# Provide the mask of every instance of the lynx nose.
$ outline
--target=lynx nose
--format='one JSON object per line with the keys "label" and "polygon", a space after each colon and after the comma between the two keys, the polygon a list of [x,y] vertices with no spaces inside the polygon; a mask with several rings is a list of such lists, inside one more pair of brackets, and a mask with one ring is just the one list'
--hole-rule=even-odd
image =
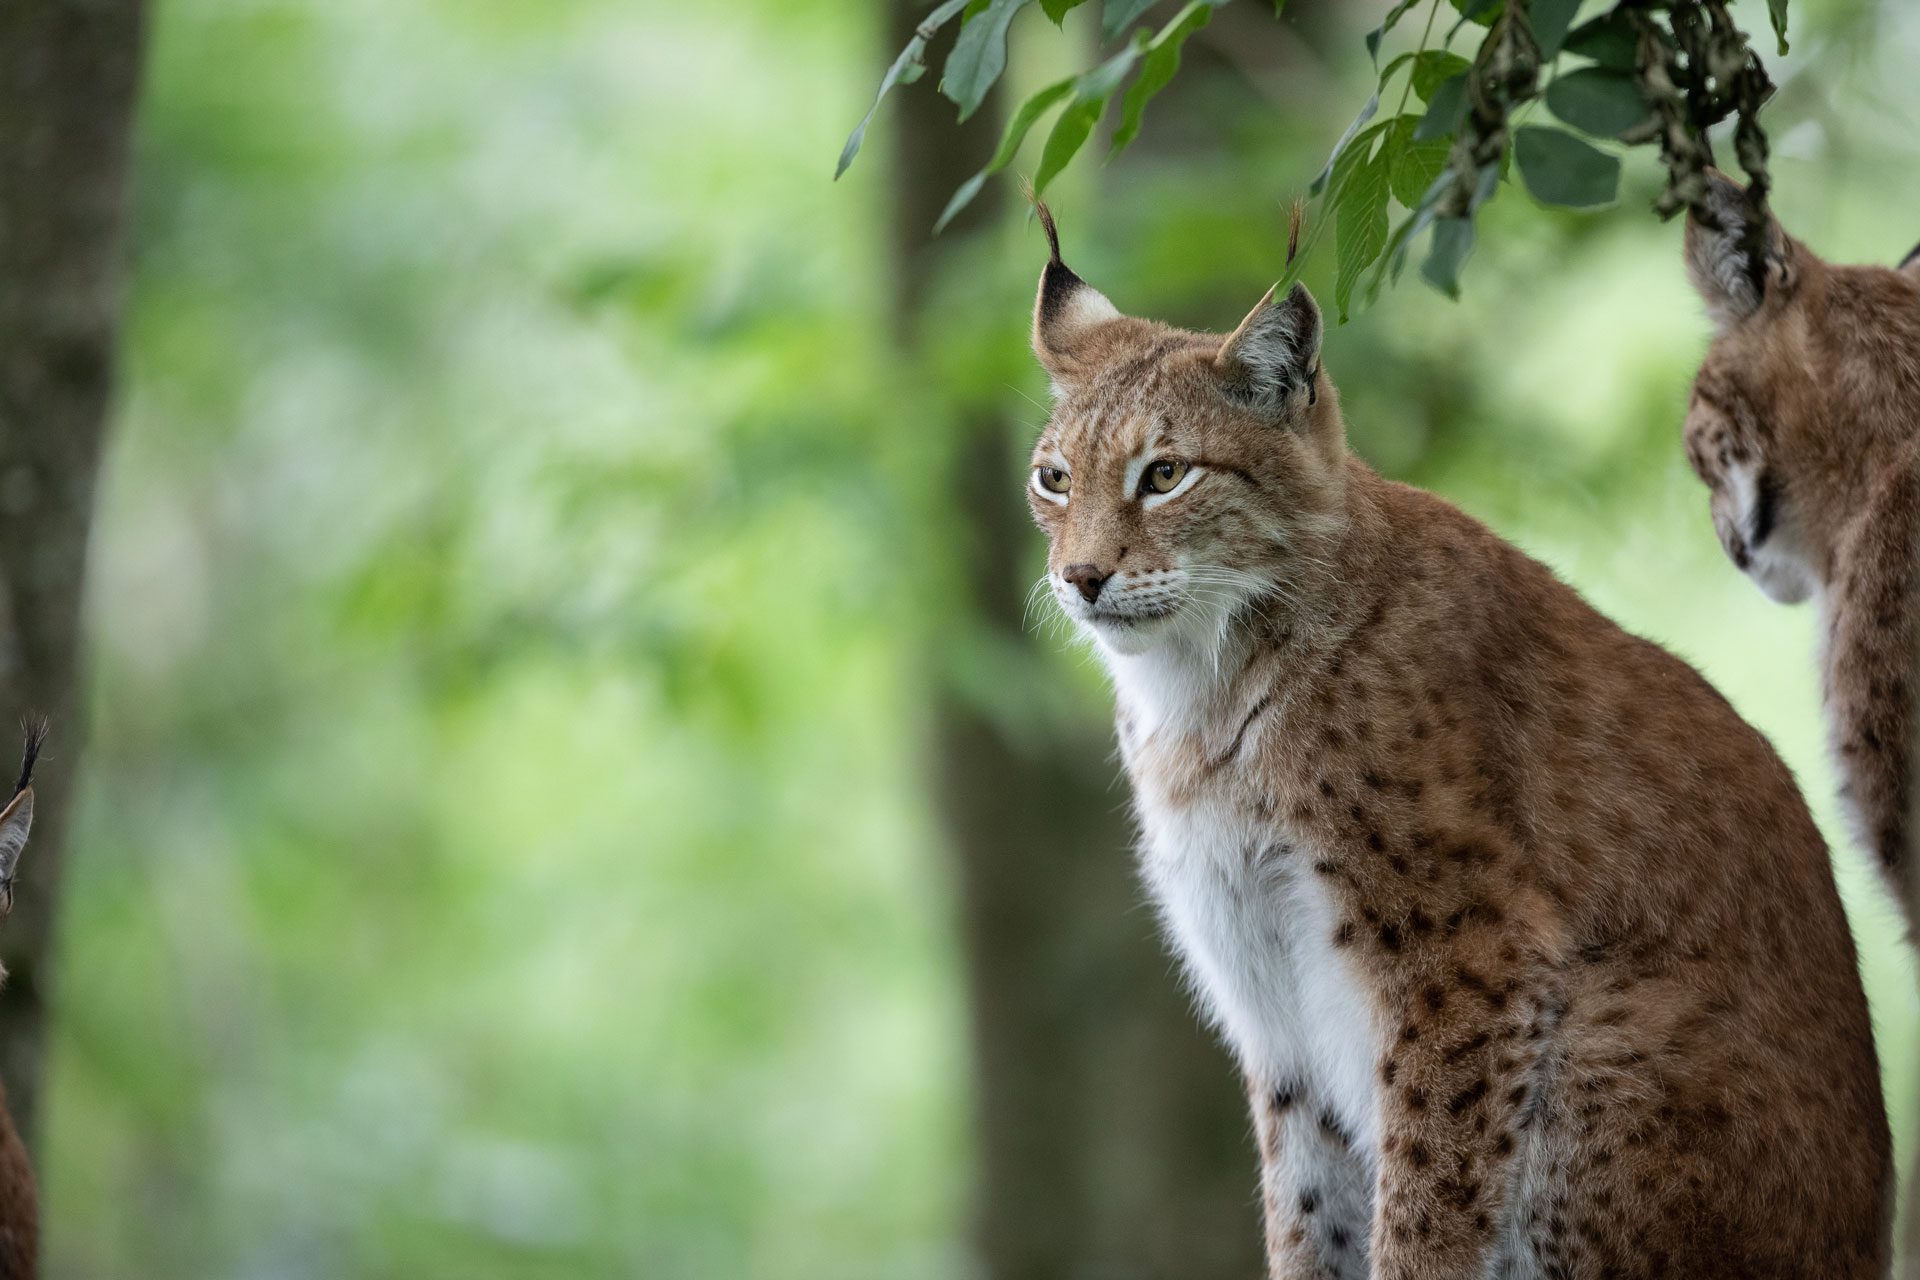
{"label": "lynx nose", "polygon": [[1060,574],[1064,580],[1078,589],[1084,600],[1090,603],[1096,601],[1104,584],[1113,575],[1101,572],[1095,565],[1088,563],[1067,566]]}

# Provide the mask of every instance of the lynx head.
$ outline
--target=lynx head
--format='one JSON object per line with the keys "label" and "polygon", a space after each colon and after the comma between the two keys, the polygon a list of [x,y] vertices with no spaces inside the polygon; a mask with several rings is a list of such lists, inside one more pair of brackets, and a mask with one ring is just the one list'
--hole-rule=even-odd
{"label": "lynx head", "polygon": [[1054,386],[1054,410],[1034,450],[1028,497],[1037,522],[1050,539],[1048,583],[1062,610],[1111,654],[1138,654],[1171,643],[1212,644],[1246,603],[1264,597],[1290,598],[1292,582],[1339,526],[1344,496],[1344,432],[1335,393],[1321,362],[1322,320],[1315,302],[1302,285],[1277,300],[1271,292],[1224,338],[1128,317],[1062,263],[1052,218],[1039,206],[1053,254],[1041,274],[1032,343]]}
{"label": "lynx head", "polygon": [[1920,249],[1896,270],[1828,265],[1769,216],[1755,255],[1745,245],[1745,189],[1716,172],[1709,177],[1708,217],[1690,213],[1686,230],[1687,272],[1705,303],[1716,332],[1693,387],[1684,430],[1687,459],[1709,490],[1712,519],[1726,555],[1772,599],[1787,604],[1804,600],[1823,583],[1840,523],[1857,507],[1861,477],[1920,404],[1915,396],[1920,350]]}

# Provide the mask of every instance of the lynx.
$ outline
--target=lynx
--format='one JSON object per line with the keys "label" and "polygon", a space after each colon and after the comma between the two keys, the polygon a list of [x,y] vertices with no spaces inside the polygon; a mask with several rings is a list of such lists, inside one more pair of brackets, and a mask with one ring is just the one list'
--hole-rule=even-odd
{"label": "lynx", "polygon": [[[38,1229],[38,1195],[32,1166],[7,1109],[4,1088],[0,1086],[0,1280],[28,1280],[37,1275]],[[14,875],[31,830],[34,800],[30,777],[46,731],[43,722],[29,728],[21,769],[12,796],[0,812],[0,920],[12,911]]]}
{"label": "lynx", "polygon": [[1920,249],[1898,268],[1828,265],[1770,219],[1762,262],[1751,268],[1737,243],[1742,188],[1717,175],[1709,188],[1720,226],[1690,217],[1686,237],[1687,268],[1714,321],[1716,334],[1694,383],[1684,429],[1688,461],[1709,490],[1713,523],[1727,556],[1773,600],[1791,605],[1817,595],[1825,631],[1821,654],[1832,750],[1843,777],[1845,807],[1859,837],[1913,924],[1916,892],[1909,853],[1917,540],[1920,536]]}
{"label": "lynx", "polygon": [[1709,490],[1712,521],[1728,558],[1776,602],[1818,601],[1823,631],[1820,655],[1830,748],[1841,776],[1843,807],[1858,839],[1902,909],[1911,937],[1920,905],[1910,844],[1915,721],[1916,598],[1920,532],[1920,248],[1896,268],[1829,265],[1769,217],[1756,262],[1740,246],[1742,187],[1716,174],[1710,182],[1708,217],[1688,219],[1687,268],[1712,317],[1716,332],[1694,384],[1684,429],[1687,458]]}
{"label": "lynx", "polygon": [[1117,731],[1142,836],[1142,871],[1202,1003],[1240,1061],[1255,1116],[1270,1268],[1275,1277],[1870,1277],[1886,1270],[1889,1227],[1889,1139],[1857,961],[1822,839],[1778,756],[1690,667],[1602,618],[1544,568],[1438,497],[1382,479],[1347,449],[1337,390],[1321,359],[1322,317],[1305,287],[1265,299],[1225,338],[1125,316],[1063,263],[1051,217],[1042,214],[1051,247],[1034,313],[1033,347],[1054,385],[1055,407],[1033,453],[1029,502],[1048,539],[1051,593],[1103,659],[1116,693]]}

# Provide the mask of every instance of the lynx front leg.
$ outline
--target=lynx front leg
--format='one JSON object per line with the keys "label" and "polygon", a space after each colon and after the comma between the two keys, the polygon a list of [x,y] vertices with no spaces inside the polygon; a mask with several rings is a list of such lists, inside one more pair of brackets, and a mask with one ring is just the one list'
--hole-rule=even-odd
{"label": "lynx front leg", "polygon": [[1371,1247],[1376,1280],[1479,1280],[1499,1254],[1503,1217],[1511,1211],[1517,1149],[1524,1142],[1539,1053],[1557,1015],[1548,1003],[1522,996],[1516,983],[1491,983],[1465,966],[1449,963],[1412,991],[1381,1069],[1382,1149]]}
{"label": "lynx front leg", "polygon": [[1367,1255],[1372,1209],[1373,1170],[1331,1113],[1318,1105],[1304,1085],[1294,1082],[1271,1088],[1254,1087],[1251,1097],[1261,1151],[1263,1200],[1269,1273],[1273,1280],[1368,1280]]}

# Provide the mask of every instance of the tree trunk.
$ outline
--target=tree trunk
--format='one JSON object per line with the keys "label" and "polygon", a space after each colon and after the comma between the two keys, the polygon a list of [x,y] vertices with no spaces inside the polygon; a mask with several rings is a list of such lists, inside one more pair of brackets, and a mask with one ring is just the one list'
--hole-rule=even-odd
{"label": "tree trunk", "polygon": [[[1110,732],[1095,714],[1083,734],[1039,743],[964,696],[950,679],[939,692],[932,748],[957,876],[972,1028],[977,1177],[973,1242],[991,1280],[1052,1280],[1083,1275],[1129,1280],[1245,1280],[1260,1273],[1256,1160],[1237,1071],[1196,1020],[1136,879],[1123,782],[1117,775]],[[955,128],[952,105],[931,91],[945,46],[932,50],[927,81],[891,98],[884,127],[896,140],[893,208],[896,327],[909,344],[938,340],[939,320],[924,309],[943,252],[985,221],[994,203],[985,195],[936,242],[929,231],[950,193],[990,155],[998,125],[992,100],[967,126]],[[949,488],[968,524],[957,546],[972,624],[993,637],[995,652],[1016,653],[1037,643],[1022,624],[1026,566],[1038,540],[1023,502],[1024,449],[998,414],[977,414],[963,422]],[[909,0],[889,0],[888,57],[904,44],[926,8]],[[1034,277],[1043,261],[1035,240]]]}
{"label": "tree trunk", "polygon": [[36,777],[36,817],[32,841],[21,862],[15,912],[0,936],[0,957],[10,974],[0,993],[0,1071],[17,1125],[32,1145],[42,1092],[50,947],[82,721],[77,683],[84,573],[94,488],[109,405],[122,292],[122,244],[130,141],[143,31],[143,0],[7,0],[0,4],[0,725],[10,725],[29,709],[52,716],[53,736]]}

